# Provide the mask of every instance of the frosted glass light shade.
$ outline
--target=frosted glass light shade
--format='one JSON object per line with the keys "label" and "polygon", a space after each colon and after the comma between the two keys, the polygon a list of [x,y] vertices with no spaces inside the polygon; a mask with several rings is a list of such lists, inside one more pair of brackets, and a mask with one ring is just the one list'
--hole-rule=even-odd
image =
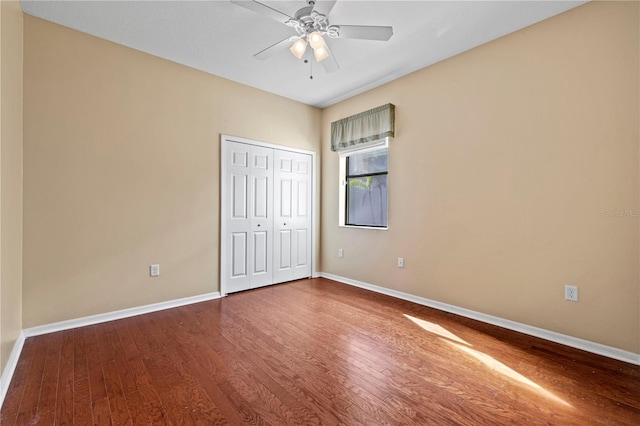
{"label": "frosted glass light shade", "polygon": [[320,47],[324,46],[325,43],[321,33],[317,31],[310,33],[308,37],[309,39],[309,43],[313,49],[316,49]]}
{"label": "frosted glass light shade", "polygon": [[307,43],[304,39],[300,38],[294,42],[290,48],[290,50],[294,56],[295,56],[299,59],[301,59],[304,54],[306,50]]}
{"label": "frosted glass light shade", "polygon": [[319,62],[327,58],[329,55],[326,45],[323,44],[323,45],[314,49],[314,53],[316,61]]}

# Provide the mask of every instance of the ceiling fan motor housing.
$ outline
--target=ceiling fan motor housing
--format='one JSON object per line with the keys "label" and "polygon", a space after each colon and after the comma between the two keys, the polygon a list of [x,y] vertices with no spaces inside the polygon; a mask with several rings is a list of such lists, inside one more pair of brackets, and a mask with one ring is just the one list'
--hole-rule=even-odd
{"label": "ceiling fan motor housing", "polygon": [[319,32],[333,38],[337,38],[339,35],[339,26],[330,26],[326,16],[318,12],[313,10],[313,2],[309,2],[310,6],[302,8],[296,12],[295,19],[292,19],[286,22],[287,25],[296,29],[300,37],[305,38],[310,34],[314,32]]}

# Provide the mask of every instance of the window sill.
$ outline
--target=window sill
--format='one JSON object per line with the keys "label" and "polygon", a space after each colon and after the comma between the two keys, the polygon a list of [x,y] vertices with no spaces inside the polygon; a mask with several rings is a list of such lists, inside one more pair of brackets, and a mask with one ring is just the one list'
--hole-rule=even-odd
{"label": "window sill", "polygon": [[362,229],[377,230],[381,230],[385,231],[388,230],[388,227],[379,227],[365,226],[345,225],[340,224],[339,227],[342,228]]}

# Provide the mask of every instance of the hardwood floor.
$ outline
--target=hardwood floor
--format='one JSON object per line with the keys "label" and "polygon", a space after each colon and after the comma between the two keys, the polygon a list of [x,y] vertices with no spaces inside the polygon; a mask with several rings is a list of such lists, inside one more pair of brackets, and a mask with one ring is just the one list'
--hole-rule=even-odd
{"label": "hardwood floor", "polygon": [[0,424],[191,425],[449,425],[640,425],[640,367],[579,351],[546,341],[324,279],[315,278],[231,295],[225,298],[111,322],[30,338],[26,342],[0,414]]}

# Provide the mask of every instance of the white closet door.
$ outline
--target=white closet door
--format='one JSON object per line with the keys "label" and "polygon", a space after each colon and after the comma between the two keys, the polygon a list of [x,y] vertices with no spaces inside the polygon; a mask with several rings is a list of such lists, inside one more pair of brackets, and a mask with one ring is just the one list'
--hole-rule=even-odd
{"label": "white closet door", "polygon": [[313,155],[260,144],[231,140],[223,137],[222,154],[222,186],[221,289],[224,294],[312,276],[312,193]]}
{"label": "white closet door", "polygon": [[274,155],[274,247],[274,282],[278,283],[311,276],[311,181],[312,164],[310,155],[281,150],[275,150]]}
{"label": "white closet door", "polygon": [[273,150],[267,148],[229,141],[226,151],[226,167],[225,210],[222,216],[226,226],[222,260],[225,264],[224,270],[225,292],[231,292],[245,290],[263,285],[271,284],[273,280],[272,266],[273,262]]}
{"label": "white closet door", "polygon": [[251,247],[254,255],[248,262],[252,264],[251,273],[251,287],[253,288],[273,283],[273,192],[273,150],[268,148],[253,146],[251,152],[252,199],[249,203],[252,207],[250,216],[251,222]]}

